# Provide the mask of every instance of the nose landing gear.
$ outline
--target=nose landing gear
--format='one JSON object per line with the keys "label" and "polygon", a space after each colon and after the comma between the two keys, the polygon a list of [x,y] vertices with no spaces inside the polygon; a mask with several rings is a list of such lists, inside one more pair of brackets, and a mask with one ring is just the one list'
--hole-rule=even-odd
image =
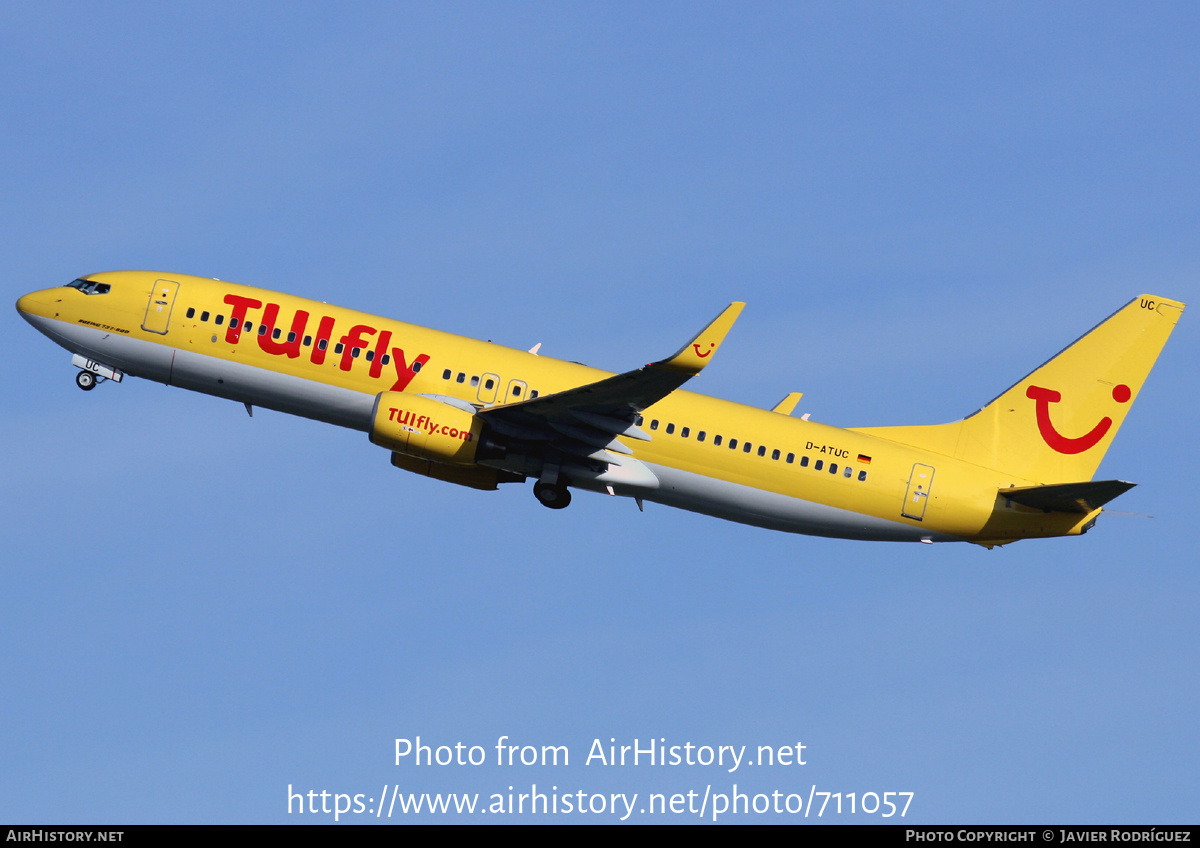
{"label": "nose landing gear", "polygon": [[123,372],[114,367],[100,363],[76,353],[72,358],[72,364],[81,370],[75,375],[75,382],[80,389],[90,392],[98,383],[107,379],[120,383],[124,377]]}

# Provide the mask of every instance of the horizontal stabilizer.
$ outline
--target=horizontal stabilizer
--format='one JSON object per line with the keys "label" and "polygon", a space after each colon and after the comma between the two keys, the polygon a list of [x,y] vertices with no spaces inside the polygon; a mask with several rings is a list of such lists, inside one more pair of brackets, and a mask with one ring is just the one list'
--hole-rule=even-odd
{"label": "horizontal stabilizer", "polygon": [[1137,484],[1116,480],[1045,485],[1041,486],[999,489],[1000,496],[1025,506],[1050,511],[1087,514],[1102,506],[1132,488]]}
{"label": "horizontal stabilizer", "polygon": [[791,392],[782,400],[773,407],[772,411],[787,416],[791,415],[800,399],[804,396],[802,392]]}

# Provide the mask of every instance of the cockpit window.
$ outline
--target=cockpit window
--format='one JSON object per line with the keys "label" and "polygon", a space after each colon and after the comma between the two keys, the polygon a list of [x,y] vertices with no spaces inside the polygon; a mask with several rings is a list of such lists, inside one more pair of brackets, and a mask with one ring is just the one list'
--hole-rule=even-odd
{"label": "cockpit window", "polygon": [[88,295],[101,295],[109,293],[110,289],[110,285],[80,278],[66,285],[79,290]]}

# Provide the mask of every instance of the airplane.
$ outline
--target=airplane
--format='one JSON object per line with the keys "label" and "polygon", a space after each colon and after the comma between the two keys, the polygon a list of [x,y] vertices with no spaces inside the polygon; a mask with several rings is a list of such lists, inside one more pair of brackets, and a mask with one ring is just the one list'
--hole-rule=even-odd
{"label": "airplane", "polygon": [[97,273],[20,297],[16,309],[34,327],[73,354],[77,385],[84,390],[131,375],[240,402],[251,415],[257,406],[363,431],[400,469],[485,491],[532,479],[535,498],[553,510],[568,506],[573,488],[656,503],[779,531],[856,540],[975,543],[990,548],[1022,539],[1080,535],[1092,528],[1106,504],[1136,484],[1092,477],[1186,305],[1163,297],[1142,294],[972,415],[949,424],[841,429],[791,415],[800,394],[796,392],[768,411],[682,390],[712,359],[745,305],[735,301],[671,356],[619,375],[540,355],[539,346],[518,350],[284,294],[202,277],[143,271]]}

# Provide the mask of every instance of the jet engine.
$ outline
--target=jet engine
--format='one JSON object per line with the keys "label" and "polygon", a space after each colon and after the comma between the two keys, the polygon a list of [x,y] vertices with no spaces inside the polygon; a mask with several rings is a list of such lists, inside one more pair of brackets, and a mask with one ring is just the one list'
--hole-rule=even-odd
{"label": "jet engine", "polygon": [[477,455],[482,448],[485,454],[496,449],[484,423],[469,403],[456,398],[407,394],[399,392],[382,392],[376,398],[369,437],[372,443],[393,450],[392,463],[398,468],[477,489],[494,490],[501,482],[522,482],[525,476],[476,464]]}
{"label": "jet engine", "polygon": [[370,440],[375,444],[409,456],[455,465],[473,465],[484,426],[483,421],[476,416],[472,407],[470,411],[434,398],[397,392],[382,392],[377,396],[373,412]]}

